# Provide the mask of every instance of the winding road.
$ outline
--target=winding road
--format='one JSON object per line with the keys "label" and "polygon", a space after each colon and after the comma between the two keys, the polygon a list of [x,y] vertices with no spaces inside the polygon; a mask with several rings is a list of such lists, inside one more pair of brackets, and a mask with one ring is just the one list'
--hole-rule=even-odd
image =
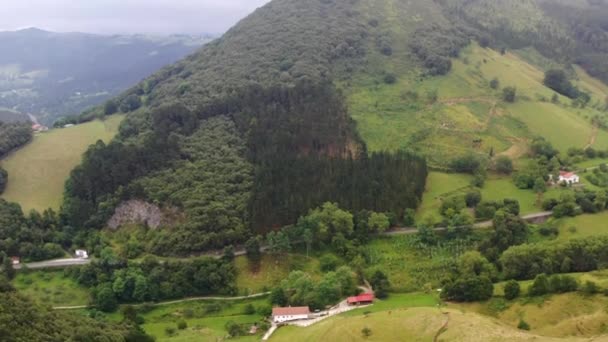
{"label": "winding road", "polygon": [[[69,258],[71,259],[57,259],[45,261],[24,264],[14,265],[14,269],[21,269],[24,265],[29,269],[61,268],[63,267],[80,266],[88,264],[93,260],[89,259]],[[409,235],[418,233],[417,228],[411,227],[403,227],[399,228],[394,228],[381,234],[384,236]],[[522,216],[522,219],[528,222],[536,222],[539,220],[545,220],[551,216],[553,212],[545,211]],[[492,227],[492,221],[484,221],[473,224],[473,229],[486,229]],[[221,258],[224,254],[220,251],[215,251],[198,255],[216,258]],[[243,248],[234,252],[234,256],[241,256],[246,255],[246,252]],[[435,232],[445,231],[448,227],[439,227],[434,229]],[[260,251],[265,251],[269,248],[266,246],[262,246]]]}

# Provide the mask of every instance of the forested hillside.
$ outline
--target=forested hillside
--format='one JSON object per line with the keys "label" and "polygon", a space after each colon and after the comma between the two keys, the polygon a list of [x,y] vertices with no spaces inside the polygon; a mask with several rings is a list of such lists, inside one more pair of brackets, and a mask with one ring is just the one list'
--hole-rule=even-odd
{"label": "forested hillside", "polygon": [[[598,78],[604,75],[581,61],[592,54],[603,54],[599,38],[583,42],[573,28],[582,26],[562,16],[566,12],[539,1],[375,1],[275,0],[250,15],[220,38],[184,60],[163,69],[105,105],[84,113],[77,121],[122,111],[129,113],[115,142],[93,146],[67,183],[62,216],[67,226],[102,229],[120,202],[138,198],[184,215],[175,225],[149,232],[147,250],[156,253],[180,254],[242,242],[247,235],[294,223],[298,217],[326,201],[334,201],[352,211],[369,210],[390,212],[398,223],[406,209],[418,206],[427,174],[425,156],[433,166],[452,167],[454,159],[472,152],[487,159],[516,147],[525,151],[530,140],[541,132],[524,112],[529,102],[547,114],[555,108],[589,132],[602,119],[601,92],[545,85],[532,63],[548,60],[570,77],[576,74],[570,63],[577,62]],[[559,101],[572,101],[575,109],[593,105],[594,119],[584,119],[570,108],[559,107]],[[579,4],[582,11],[605,6],[601,1]],[[601,19],[584,22],[601,36]],[[591,143],[605,144],[605,132],[596,133]],[[493,64],[504,65],[503,82],[492,74],[498,70]],[[506,68],[514,65],[527,76],[515,80],[517,73]]]}

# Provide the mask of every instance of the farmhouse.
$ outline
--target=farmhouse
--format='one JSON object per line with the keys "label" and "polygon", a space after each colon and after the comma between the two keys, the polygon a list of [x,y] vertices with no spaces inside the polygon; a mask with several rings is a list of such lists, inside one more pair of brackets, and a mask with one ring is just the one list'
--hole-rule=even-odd
{"label": "farmhouse", "polygon": [[20,263],[20,258],[18,257],[11,257],[12,266],[13,265],[19,265]]}
{"label": "farmhouse", "polygon": [[77,258],[86,259],[88,258],[88,252],[85,250],[77,250],[76,249],[75,254]]}
{"label": "farmhouse", "polygon": [[580,177],[573,172],[570,172],[560,171],[559,178],[559,183],[574,184],[576,184],[580,182]]}
{"label": "farmhouse", "polygon": [[359,305],[372,304],[375,298],[373,293],[365,293],[360,295],[347,298],[347,303],[350,305]]}
{"label": "farmhouse", "polygon": [[277,307],[272,309],[272,316],[273,322],[278,323],[286,322],[287,321],[291,321],[310,318],[311,313],[309,307]]}

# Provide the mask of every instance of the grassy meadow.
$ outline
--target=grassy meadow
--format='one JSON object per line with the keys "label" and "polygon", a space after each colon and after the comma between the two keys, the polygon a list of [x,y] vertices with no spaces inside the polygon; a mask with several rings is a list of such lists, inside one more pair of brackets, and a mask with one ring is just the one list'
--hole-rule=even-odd
{"label": "grassy meadow", "polygon": [[59,209],[62,199],[64,188],[64,184],[73,168],[79,164],[83,154],[89,146],[99,140],[110,141],[118,131],[118,127],[124,116],[119,114],[108,117],[105,121],[95,121],[68,128],[56,129],[36,135],[31,143],[5,157],[0,163],[9,173],[8,184],[5,193],[1,196],[6,200],[19,203],[25,212],[34,209],[42,211],[48,208]]}
{"label": "grassy meadow", "polygon": [[[227,334],[225,327],[227,322],[232,321],[242,325],[248,331],[250,326],[262,320],[263,316],[258,313],[246,312],[246,306],[250,305],[257,309],[269,306],[267,298],[253,300],[237,301],[206,301],[188,302],[172,305],[155,307],[141,315],[145,322],[142,326],[145,332],[155,337],[157,341],[179,342],[184,341],[212,341],[223,340]],[[261,340],[261,334],[239,337],[237,341],[257,341]],[[178,329],[176,324],[180,321],[185,321],[188,326],[184,329]]]}
{"label": "grassy meadow", "polygon": [[18,272],[16,277],[13,281],[13,284],[17,290],[38,302],[45,305],[58,306],[75,306],[88,305],[90,300],[89,290],[78,285],[75,280],[67,276],[64,276],[63,271],[32,271],[28,272]]}
{"label": "grassy meadow", "polygon": [[[549,102],[555,92],[543,85],[544,70],[537,54],[529,51],[516,51],[503,54],[491,49],[484,49],[474,43],[462,51],[459,59],[454,59],[451,72],[447,76],[433,77],[422,77],[412,72],[406,61],[405,53],[398,45],[391,57],[383,56],[382,69],[355,78],[347,90],[350,112],[357,123],[359,132],[372,151],[407,149],[416,151],[427,156],[431,165],[443,165],[455,156],[471,152],[487,155],[492,149],[496,154],[503,153],[515,159],[523,157],[527,151],[527,142],[536,135],[543,136],[562,152],[571,147],[584,147],[591,145],[599,149],[608,149],[608,131],[594,129],[590,121],[592,117],[607,115],[591,106],[604,97],[608,86],[577,68],[578,80],[574,83],[590,92],[593,98],[591,105],[584,109],[570,107],[571,100],[560,95],[556,104]],[[517,87],[518,99],[514,104],[504,103],[501,98],[501,88],[511,86]],[[395,84],[385,84],[382,80],[382,75],[388,71],[398,77]],[[489,82],[495,78],[501,82],[498,90],[490,89]],[[434,103],[427,98],[428,92],[436,92],[439,100]],[[403,34],[407,30],[395,29],[394,35]],[[380,56],[371,57],[380,60]]]}

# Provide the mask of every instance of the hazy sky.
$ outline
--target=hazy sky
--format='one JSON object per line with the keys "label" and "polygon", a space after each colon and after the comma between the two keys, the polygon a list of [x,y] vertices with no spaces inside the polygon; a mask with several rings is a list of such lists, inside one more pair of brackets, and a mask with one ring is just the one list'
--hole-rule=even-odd
{"label": "hazy sky", "polygon": [[30,27],[36,27],[53,31],[73,31],[95,33],[151,33],[156,34],[179,33],[222,33],[238,21],[270,0],[1,0],[0,17],[0,31],[20,29]]}

